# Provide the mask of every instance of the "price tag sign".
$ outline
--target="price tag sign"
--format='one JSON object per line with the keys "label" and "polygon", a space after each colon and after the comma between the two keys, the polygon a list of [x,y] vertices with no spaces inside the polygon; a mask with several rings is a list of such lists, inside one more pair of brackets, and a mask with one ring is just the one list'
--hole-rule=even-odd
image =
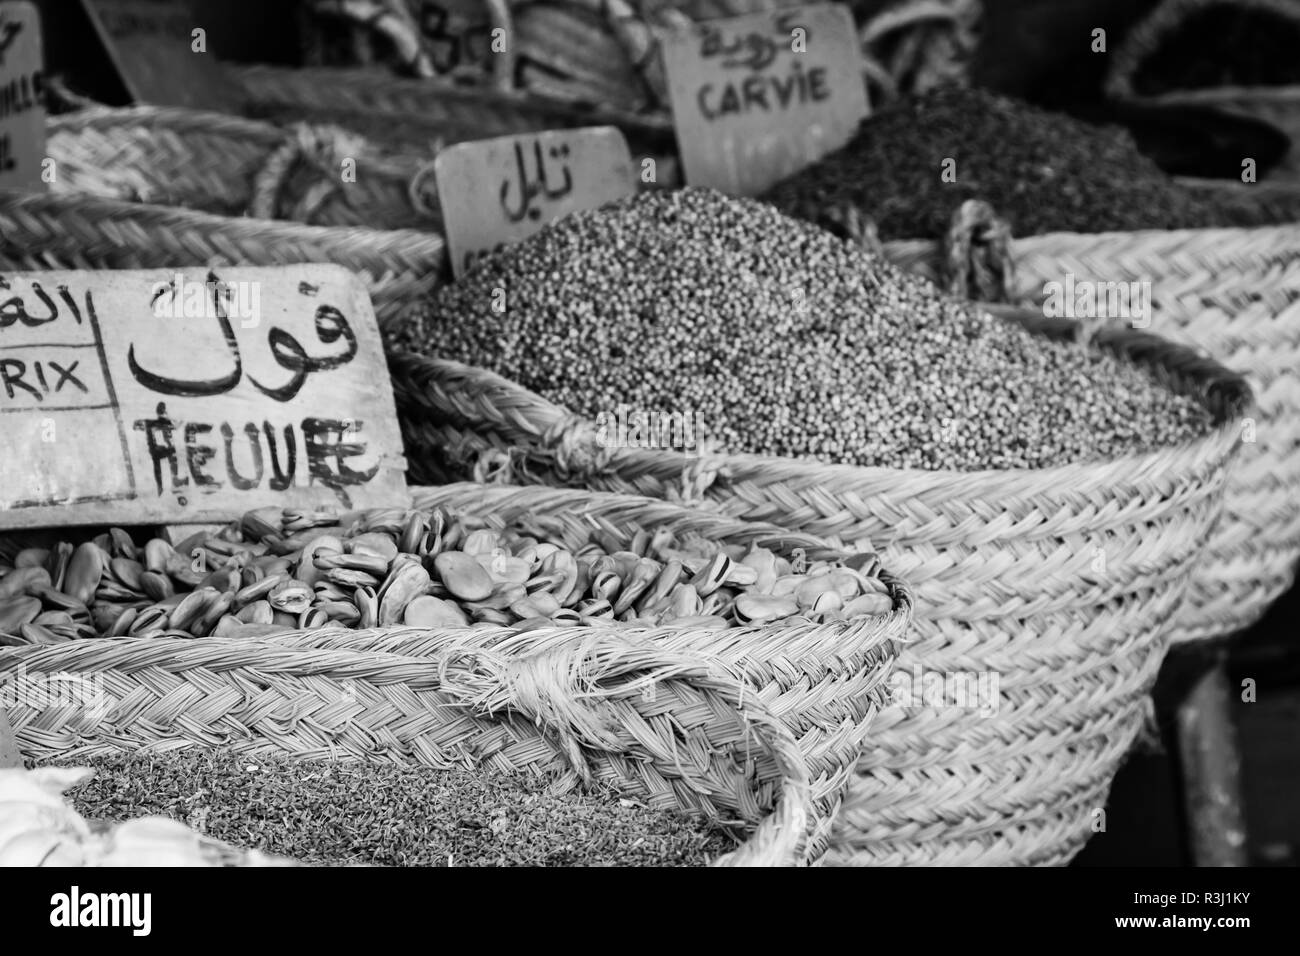
{"label": "price tag sign", "polygon": [[347,509],[406,505],[405,461],[380,337],[367,292],[353,274],[336,265],[306,265],[271,268],[37,272],[0,274],[0,423],[6,446],[0,461],[0,528],[108,523],[135,524],[221,522],[262,506]]}
{"label": "price tag sign", "polygon": [[478,258],[539,231],[549,222],[574,211],[590,209],[636,192],[631,154],[623,133],[614,127],[592,127],[509,136],[457,144],[440,151],[434,162],[434,174],[455,276],[460,277]]}
{"label": "price tag sign", "polygon": [[41,185],[42,163],[45,151],[45,113],[43,99],[43,62],[39,14],[31,2],[0,3],[0,188],[27,188]]}
{"label": "price tag sign", "polygon": [[869,111],[858,39],[850,10],[841,4],[821,4],[698,23],[659,34],[685,179],[689,185],[712,187],[732,195],[756,195],[847,143]]}
{"label": "price tag sign", "polygon": [[223,74],[207,45],[207,29],[184,0],[83,0],[92,22],[129,94],[137,103],[219,110],[226,109],[234,105]]}

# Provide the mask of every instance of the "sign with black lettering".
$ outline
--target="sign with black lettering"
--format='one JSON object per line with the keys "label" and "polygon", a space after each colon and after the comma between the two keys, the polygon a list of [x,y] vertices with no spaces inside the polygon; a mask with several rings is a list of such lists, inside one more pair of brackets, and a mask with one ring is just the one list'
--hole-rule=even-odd
{"label": "sign with black lettering", "polygon": [[207,29],[185,0],[83,0],[89,16],[117,71],[133,100],[138,103],[218,110],[228,109],[234,105],[234,97],[213,54],[208,48]]}
{"label": "sign with black lettering", "polygon": [[352,273],[335,265],[304,265],[291,267],[77,272],[29,272],[0,274],[0,421],[6,452],[0,459],[0,528],[106,523],[185,523],[229,520],[259,506],[358,508],[406,504],[405,461],[382,346],[367,292]]}
{"label": "sign with black lettering", "polygon": [[630,151],[623,133],[614,127],[591,127],[578,129],[522,134],[456,144],[441,151],[435,159],[434,172],[454,273],[458,278],[480,257],[537,232],[549,222],[571,212],[594,208],[637,191]]}
{"label": "sign with black lettering", "polygon": [[31,2],[0,3],[0,188],[19,188],[42,187],[42,163],[45,150],[45,123],[43,65],[39,14]]}
{"label": "sign with black lettering", "polygon": [[820,4],[697,23],[661,32],[660,40],[685,179],[689,185],[712,187],[732,195],[756,195],[847,143],[869,110],[857,33],[849,8],[838,4]]}

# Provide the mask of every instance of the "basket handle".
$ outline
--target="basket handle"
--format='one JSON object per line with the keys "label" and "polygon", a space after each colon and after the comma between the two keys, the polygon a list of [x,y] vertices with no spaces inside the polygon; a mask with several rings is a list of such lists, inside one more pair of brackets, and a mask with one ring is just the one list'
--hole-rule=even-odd
{"label": "basket handle", "polygon": [[1190,15],[1217,6],[1236,6],[1275,13],[1284,18],[1300,22],[1300,7],[1290,0],[1235,0],[1231,3],[1220,0],[1164,0],[1148,17],[1138,23],[1129,33],[1114,57],[1110,72],[1105,82],[1105,92],[1113,98],[1123,100],[1135,98],[1132,83],[1140,65]]}

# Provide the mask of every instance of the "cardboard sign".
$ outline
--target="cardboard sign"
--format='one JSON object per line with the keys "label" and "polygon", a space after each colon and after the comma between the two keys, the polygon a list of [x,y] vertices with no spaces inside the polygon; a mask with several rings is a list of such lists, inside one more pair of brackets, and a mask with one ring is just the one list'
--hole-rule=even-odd
{"label": "cardboard sign", "polygon": [[435,158],[434,172],[454,273],[459,277],[477,258],[537,232],[549,222],[571,212],[590,209],[636,192],[631,155],[624,135],[615,127],[593,127],[501,137],[452,145]]}
{"label": "cardboard sign", "polygon": [[228,109],[236,105],[217,60],[207,45],[207,30],[184,0],[82,0],[98,34],[133,100],[140,103],[218,110]]}
{"label": "cardboard sign", "polygon": [[356,508],[405,505],[404,456],[381,343],[367,291],[349,271],[331,264],[287,267],[79,272],[35,272],[0,274],[0,422],[5,452],[0,458],[0,527],[226,521],[259,506]]}
{"label": "cardboard sign", "polygon": [[23,763],[21,754],[18,748],[12,728],[4,708],[0,705],[0,769],[9,769],[22,767]]}
{"label": "cardboard sign", "polygon": [[0,3],[0,188],[28,188],[41,185],[42,162],[45,157],[45,124],[43,62],[39,14],[30,2]]}
{"label": "cardboard sign", "polygon": [[660,38],[681,158],[688,185],[712,187],[733,195],[756,195],[847,143],[869,110],[858,39],[850,11],[843,5],[821,4],[704,22],[662,32]]}

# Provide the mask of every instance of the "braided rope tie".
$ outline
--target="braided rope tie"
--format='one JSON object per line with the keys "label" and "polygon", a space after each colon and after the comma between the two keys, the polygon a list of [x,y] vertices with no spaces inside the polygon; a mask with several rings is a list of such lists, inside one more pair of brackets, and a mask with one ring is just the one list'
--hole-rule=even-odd
{"label": "braided rope tie", "polygon": [[1014,288],[1014,261],[1010,253],[1011,229],[1008,223],[998,217],[990,204],[981,200],[966,200],[953,216],[951,226],[944,240],[944,264],[945,284],[949,292],[961,298],[994,303],[1010,302],[1009,291]]}
{"label": "braided rope tie", "polygon": [[[263,219],[286,219],[311,224],[324,205],[336,196],[347,197],[340,174],[340,164],[344,158],[354,158],[371,150],[366,140],[335,126],[299,123],[292,126],[284,142],[268,156],[255,177],[249,208],[250,215]],[[295,173],[303,169],[309,170],[313,178],[296,202],[287,194]]]}

